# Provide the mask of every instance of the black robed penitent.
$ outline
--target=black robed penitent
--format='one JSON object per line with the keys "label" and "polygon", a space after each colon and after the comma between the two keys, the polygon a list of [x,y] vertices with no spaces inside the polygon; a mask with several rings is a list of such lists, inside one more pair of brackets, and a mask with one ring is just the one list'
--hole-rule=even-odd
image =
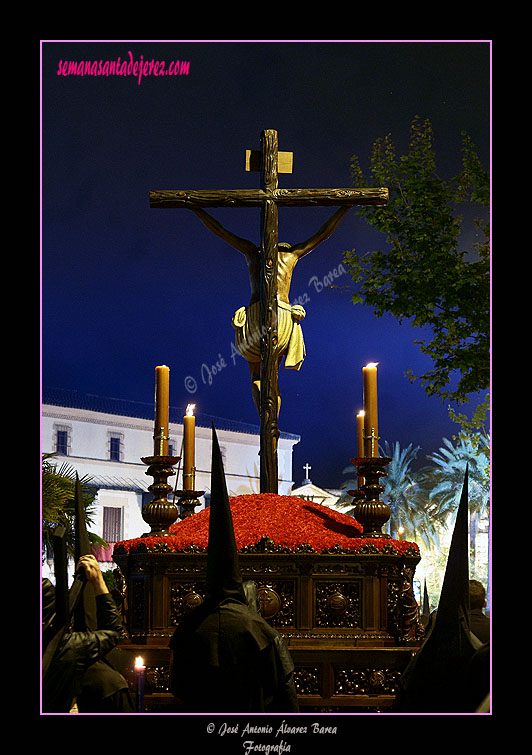
{"label": "black robed penitent", "polygon": [[[94,713],[103,712],[133,712],[125,678],[115,670],[105,657],[116,645],[120,637],[121,621],[112,597],[107,593],[96,597],[91,584],[87,582],[83,569],[76,570],[72,586],[68,590],[67,579],[67,557],[64,527],[57,527],[53,537],[55,574],[56,583],[55,588],[47,578],[42,583],[42,710],[46,713],[68,713],[76,697],[80,712]],[[81,556],[91,554],[80,482],[76,474],[74,528],[75,532],[74,547],[76,564]],[[68,631],[72,624],[74,632]]]}
{"label": "black robed penitent", "polygon": [[469,554],[468,468],[465,477],[459,504],[437,611],[431,618],[431,625],[423,645],[402,674],[401,681],[400,711],[410,713],[456,713],[471,712],[466,688],[471,660],[481,644],[471,633],[469,623]]}
{"label": "black robed penitent", "polygon": [[299,710],[292,678],[293,664],[280,635],[255,611],[248,606],[240,571],[232,519],[221,455],[214,425],[212,431],[211,499],[209,519],[209,536],[205,601],[181,620],[170,642],[172,653],[171,690],[182,701],[187,712],[286,712]]}

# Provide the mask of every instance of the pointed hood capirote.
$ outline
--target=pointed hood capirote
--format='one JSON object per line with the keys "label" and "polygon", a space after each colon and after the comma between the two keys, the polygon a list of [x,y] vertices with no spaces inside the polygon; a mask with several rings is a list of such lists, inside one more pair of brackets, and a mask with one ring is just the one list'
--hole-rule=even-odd
{"label": "pointed hood capirote", "polygon": [[230,598],[246,603],[246,599],[238,561],[238,555],[230,506],[221,453],[215,428],[213,423],[212,428],[211,496],[209,518],[209,535],[207,559],[206,581],[205,585],[207,598],[214,601],[220,601]]}
{"label": "pointed hood capirote", "polygon": [[289,675],[294,667],[279,659],[281,672],[275,662],[273,672],[266,659],[269,652],[275,653],[277,633],[256,611],[249,609],[238,562],[238,555],[221,454],[214,426],[212,432],[211,498],[209,517],[209,537],[204,602],[182,617],[169,643],[172,653],[170,686],[173,694],[188,705],[187,710],[196,712],[209,711],[229,712],[264,711],[264,701],[273,683],[267,679],[269,672]]}
{"label": "pointed hood capirote", "polygon": [[428,593],[426,579],[424,585],[424,590],[422,603],[421,620],[426,629],[430,619],[430,602]]}
{"label": "pointed hood capirote", "polygon": [[469,473],[467,465],[452,538],[434,626],[434,631],[445,634],[449,640],[449,633],[454,637],[458,647],[469,633],[469,519],[468,493]]}
{"label": "pointed hood capirote", "polygon": [[455,713],[466,712],[463,687],[467,667],[478,646],[469,629],[469,547],[468,466],[465,476],[437,610],[430,629],[423,645],[404,671],[401,680],[402,692],[400,708],[401,712],[424,713]]}

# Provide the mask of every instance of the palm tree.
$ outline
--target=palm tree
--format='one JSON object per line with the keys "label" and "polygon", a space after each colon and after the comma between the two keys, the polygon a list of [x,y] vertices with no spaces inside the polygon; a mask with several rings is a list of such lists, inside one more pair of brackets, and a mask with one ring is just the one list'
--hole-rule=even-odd
{"label": "palm tree", "polygon": [[466,469],[469,468],[469,497],[471,560],[471,572],[475,572],[476,538],[481,518],[489,515],[490,486],[489,481],[489,434],[482,432],[472,437],[461,437],[455,447],[448,438],[443,439],[443,446],[435,453],[427,457],[433,463],[433,467],[427,467],[420,471],[419,479],[420,487],[425,493],[432,504],[436,506],[438,517],[452,525],[457,510]]}
{"label": "palm tree", "polygon": [[387,441],[384,441],[384,456],[392,459],[386,469],[388,475],[381,480],[384,486],[383,497],[390,507],[391,513],[389,524],[390,534],[393,539],[397,537],[399,525],[403,525],[406,521],[406,517],[401,515],[408,504],[406,493],[412,486],[414,479],[410,467],[421,447],[412,448],[412,443],[405,449],[401,449],[399,442],[395,442],[393,449]]}
{"label": "palm tree", "polygon": [[402,450],[398,441],[392,447],[385,441],[383,452],[391,461],[387,468],[387,477],[382,480],[384,487],[383,497],[390,507],[392,512],[389,523],[391,537],[396,538],[400,531],[405,533],[405,539],[417,542],[421,541],[428,550],[439,546],[438,525],[439,520],[436,508],[428,498],[422,494],[418,482],[418,472],[414,472],[411,467],[417,456],[420,446],[413,448],[412,444]]}
{"label": "palm tree", "polygon": [[[421,540],[428,549],[439,545],[437,525],[438,519],[435,505],[430,502],[426,495],[421,495],[417,483],[417,473],[413,472],[411,466],[415,460],[420,447],[415,447],[411,444],[403,450],[397,441],[392,447],[387,441],[380,450],[382,455],[392,459],[386,469],[388,475],[381,480],[384,487],[383,498],[389,505],[392,513],[389,522],[390,536],[396,539],[400,525],[405,533],[405,539],[417,541]],[[344,469],[344,474],[351,474],[352,478],[341,484],[342,493],[335,506],[340,509],[349,509],[344,512],[353,515],[353,498],[346,492],[357,487],[355,465],[350,465]]]}
{"label": "palm tree", "polygon": [[[65,527],[67,549],[70,555],[74,555],[74,501],[76,477],[76,470],[69,464],[65,462],[58,467],[49,460],[54,454],[44,454],[42,461],[42,544],[43,558],[52,553],[52,536],[57,526],[61,525]],[[96,494],[96,489],[90,485],[91,478],[86,476],[79,480],[84,504],[87,525],[93,524],[94,508],[94,501]],[[107,546],[107,543],[95,534],[88,532],[89,540],[95,544]]]}

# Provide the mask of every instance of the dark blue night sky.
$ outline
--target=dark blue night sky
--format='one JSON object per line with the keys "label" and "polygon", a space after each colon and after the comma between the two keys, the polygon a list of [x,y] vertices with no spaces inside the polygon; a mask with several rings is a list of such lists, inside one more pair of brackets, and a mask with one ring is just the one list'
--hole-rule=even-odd
{"label": "dark blue night sky", "polygon": [[[233,352],[232,314],[250,298],[245,258],[207,231],[191,211],[149,209],[148,192],[160,189],[229,189],[258,187],[258,174],[244,172],[245,149],[258,149],[261,130],[277,129],[280,150],[294,152],[293,174],[280,176],[280,187],[311,188],[350,187],[349,161],[357,153],[366,168],[373,140],[391,132],[400,154],[407,148],[410,123],[416,115],[432,121],[439,174],[448,178],[460,169],[461,130],[468,131],[486,168],[490,158],[490,44],[486,42],[44,42],[42,48],[42,386],[152,403],[155,365],[166,363],[171,369],[170,404],[180,407],[194,400],[198,413],[258,424],[245,360]],[[297,265],[292,281],[291,300],[300,299],[307,312],[303,327],[307,356],[300,372],[281,369],[281,430],[302,436],[294,451],[294,482],[301,483],[304,463],[312,465],[311,480],[322,487],[339,487],[355,450],[355,416],[362,403],[362,368],[368,361],[379,361],[379,428],[382,440],[421,446],[421,460],[458,430],[441,399],[427,397],[420,382],[410,383],[403,373],[424,371],[429,365],[413,342],[423,334],[390,318],[377,319],[369,308],[352,305],[352,282],[342,269],[343,251],[355,249],[361,254],[383,244],[380,236],[352,209],[332,236]],[[190,62],[188,75],[131,77],[58,76],[60,61],[130,59]],[[295,244],[314,233],[335,208],[280,208],[278,239]],[[211,214],[240,237],[259,243],[261,212],[257,209],[216,209]]]}

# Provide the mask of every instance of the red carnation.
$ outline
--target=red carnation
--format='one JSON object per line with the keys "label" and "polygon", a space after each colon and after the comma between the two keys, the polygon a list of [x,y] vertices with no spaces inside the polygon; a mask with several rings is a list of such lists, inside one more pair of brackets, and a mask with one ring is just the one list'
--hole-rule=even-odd
{"label": "red carnation", "polygon": [[[417,544],[389,539],[361,538],[363,528],[354,518],[317,503],[296,497],[271,494],[249,494],[229,498],[230,502],[237,547],[239,551],[246,550],[262,541],[268,544],[267,550],[330,552],[389,552],[403,554],[411,549],[417,552]],[[209,508],[170,526],[171,536],[140,538],[121,542],[116,545],[127,552],[164,549],[169,551],[206,550],[208,544]]]}

